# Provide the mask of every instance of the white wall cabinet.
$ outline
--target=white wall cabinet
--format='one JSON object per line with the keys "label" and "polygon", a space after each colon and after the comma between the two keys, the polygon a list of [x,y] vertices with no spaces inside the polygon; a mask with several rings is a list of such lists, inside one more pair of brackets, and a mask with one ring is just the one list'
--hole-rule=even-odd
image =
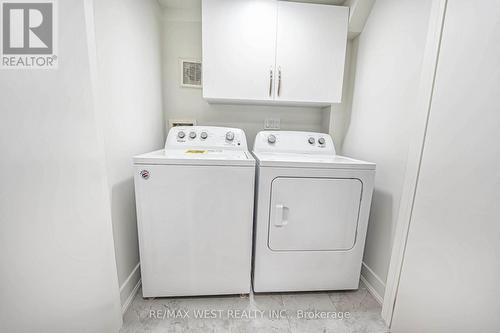
{"label": "white wall cabinet", "polygon": [[203,0],[202,13],[203,47],[203,97],[211,102],[230,102],[311,105],[325,105],[341,102],[345,56],[347,39],[348,7],[270,0]]}
{"label": "white wall cabinet", "polygon": [[213,99],[260,101],[269,101],[273,99],[273,90],[270,84],[270,77],[275,65],[276,29],[276,22],[277,8],[275,0],[203,0],[202,7],[202,42],[203,62],[202,66],[203,94],[204,98]]}

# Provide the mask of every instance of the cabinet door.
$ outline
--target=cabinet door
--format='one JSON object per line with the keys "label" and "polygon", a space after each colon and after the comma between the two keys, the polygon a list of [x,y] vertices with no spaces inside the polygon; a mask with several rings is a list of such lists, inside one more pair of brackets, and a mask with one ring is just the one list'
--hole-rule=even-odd
{"label": "cabinet door", "polygon": [[336,103],[341,101],[348,22],[348,7],[279,1],[278,8],[276,70],[281,72],[281,83],[276,79],[276,100],[291,102],[310,102],[322,104]]}
{"label": "cabinet door", "polygon": [[271,0],[203,0],[202,13],[203,55],[203,97],[208,99],[251,100],[264,101],[273,99],[274,92],[271,85],[271,72],[275,67],[276,27],[277,1]]}

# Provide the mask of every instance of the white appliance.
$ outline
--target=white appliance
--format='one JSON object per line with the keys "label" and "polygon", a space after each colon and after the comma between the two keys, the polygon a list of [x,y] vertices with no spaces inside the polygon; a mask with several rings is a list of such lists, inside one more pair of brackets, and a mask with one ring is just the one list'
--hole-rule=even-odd
{"label": "white appliance", "polygon": [[253,285],[255,292],[272,292],[356,289],[358,288],[375,172],[375,164],[336,155],[332,138],[327,134],[302,132],[272,131],[264,131],[257,134],[253,153],[257,160],[257,177]]}
{"label": "white appliance", "polygon": [[230,294],[250,293],[250,287],[255,161],[248,151],[245,134],[241,129],[201,126],[188,127],[174,127],[169,132],[164,149],[134,157],[136,196],[143,297]]}

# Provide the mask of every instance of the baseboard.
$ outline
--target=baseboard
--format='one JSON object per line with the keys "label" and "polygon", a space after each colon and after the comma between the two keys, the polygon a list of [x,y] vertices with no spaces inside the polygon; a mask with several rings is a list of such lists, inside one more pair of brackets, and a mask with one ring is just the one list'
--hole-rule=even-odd
{"label": "baseboard", "polygon": [[363,262],[362,264],[361,277],[361,281],[366,285],[367,289],[370,293],[376,300],[379,304],[383,305],[383,297],[385,290],[385,284],[377,274],[368,266]]}
{"label": "baseboard", "polygon": [[120,287],[120,298],[122,306],[122,313],[125,313],[128,308],[129,307],[139,288],[141,283],[140,268],[139,262],[134,268],[130,274]]}
{"label": "baseboard", "polygon": [[125,302],[122,306],[122,314],[123,316],[132,303],[132,302],[138,291],[141,285],[141,280],[139,280],[133,289],[129,296]]}

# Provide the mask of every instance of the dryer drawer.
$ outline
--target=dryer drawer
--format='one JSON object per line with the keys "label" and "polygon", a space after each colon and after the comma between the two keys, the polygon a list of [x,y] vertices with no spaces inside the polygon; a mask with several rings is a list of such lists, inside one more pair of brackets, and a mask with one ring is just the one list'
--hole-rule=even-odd
{"label": "dryer drawer", "polygon": [[355,245],[358,218],[363,185],[359,179],[341,178],[305,178],[277,177],[272,181],[269,223],[269,232],[268,247],[274,251],[339,251],[351,249]]}

